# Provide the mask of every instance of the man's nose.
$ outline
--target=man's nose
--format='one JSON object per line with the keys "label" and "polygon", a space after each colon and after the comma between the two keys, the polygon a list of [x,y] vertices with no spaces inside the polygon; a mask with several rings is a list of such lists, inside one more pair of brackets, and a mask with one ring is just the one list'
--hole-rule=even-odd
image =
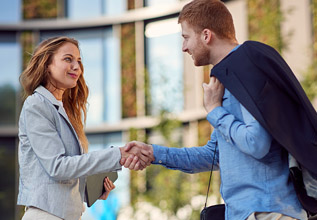
{"label": "man's nose", "polygon": [[187,46],[185,42],[183,42],[182,49],[183,52],[187,52],[188,51]]}

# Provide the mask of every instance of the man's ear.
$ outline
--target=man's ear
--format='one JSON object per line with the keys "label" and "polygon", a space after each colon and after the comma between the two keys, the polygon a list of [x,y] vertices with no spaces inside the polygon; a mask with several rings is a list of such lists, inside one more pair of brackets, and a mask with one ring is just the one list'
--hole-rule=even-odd
{"label": "man's ear", "polygon": [[204,40],[206,44],[209,44],[213,38],[213,32],[209,29],[204,29],[202,32],[202,36],[203,42]]}

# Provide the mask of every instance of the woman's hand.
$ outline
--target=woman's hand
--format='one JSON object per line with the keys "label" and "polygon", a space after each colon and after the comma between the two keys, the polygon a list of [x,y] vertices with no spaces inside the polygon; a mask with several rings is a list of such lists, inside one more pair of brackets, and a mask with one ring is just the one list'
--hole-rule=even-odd
{"label": "woman's hand", "polygon": [[98,199],[102,200],[106,200],[111,190],[112,190],[116,187],[115,186],[111,180],[107,177],[104,180],[104,187],[105,191],[101,197]]}

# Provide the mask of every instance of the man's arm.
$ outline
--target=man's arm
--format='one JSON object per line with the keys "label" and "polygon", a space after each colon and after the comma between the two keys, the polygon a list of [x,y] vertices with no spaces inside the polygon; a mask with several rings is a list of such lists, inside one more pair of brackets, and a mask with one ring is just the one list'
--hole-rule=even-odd
{"label": "man's arm", "polygon": [[272,138],[268,132],[260,125],[258,121],[254,119],[252,115],[241,105],[241,109],[243,116],[244,121],[239,120],[233,115],[228,112],[225,108],[221,107],[217,107],[207,115],[207,119],[213,126],[222,136],[226,142],[230,143],[241,151],[257,159],[261,159],[269,152],[272,140]]}
{"label": "man's arm", "polygon": [[[136,148],[145,150],[146,149],[151,149],[152,155],[153,164],[161,165],[169,169],[178,170],[188,173],[194,173],[208,171],[211,169],[213,157],[216,148],[217,142],[215,132],[211,136],[211,140],[204,146],[200,147],[180,148],[172,148],[156,145],[151,145],[136,141],[131,142],[126,145],[126,150],[128,150]],[[134,161],[128,158],[126,161],[121,160],[121,164],[122,164],[127,168],[137,170],[134,166],[133,162]],[[214,169],[217,169],[219,160],[218,155],[218,148],[216,153]]]}
{"label": "man's arm", "polygon": [[[170,148],[157,145],[150,145],[140,142],[131,142],[126,145],[126,151],[135,148],[144,149],[142,150],[150,149],[154,160],[153,164],[159,164],[164,166],[170,169],[175,169],[190,173],[200,172],[207,171],[211,169],[212,157],[214,154],[217,143],[215,134],[211,134],[211,139],[206,145],[202,147],[182,148]],[[222,105],[222,99],[224,92],[224,87],[216,77],[211,77],[208,84],[204,83],[203,86],[205,92],[204,99],[204,106],[207,112],[209,112],[218,107]],[[119,162],[127,168],[137,170],[135,167],[135,163],[131,158],[124,159]],[[218,158],[215,159],[218,161]]]}
{"label": "man's arm", "polygon": [[214,166],[214,170],[218,170],[219,159],[219,155],[218,146],[216,149],[217,143],[215,132],[211,136],[211,140],[209,140],[205,146],[197,147],[171,148],[157,145],[153,145],[153,150],[155,158],[153,164],[161,165],[169,169],[178,170],[188,173],[196,173],[201,172],[210,171],[212,166],[213,156],[216,151]]}
{"label": "man's arm", "polygon": [[225,109],[219,102],[220,96],[222,99],[223,93],[220,92],[224,89],[222,85],[215,77],[211,77],[209,84],[203,84],[204,92],[204,105],[207,112],[208,112],[207,119],[215,129],[217,129],[224,139],[229,143],[235,146],[241,151],[249,155],[259,159],[265,156],[269,151],[271,144],[272,139],[268,132],[261,126],[259,122],[255,120],[253,116],[240,104],[243,120],[243,122],[237,118],[232,114]]}

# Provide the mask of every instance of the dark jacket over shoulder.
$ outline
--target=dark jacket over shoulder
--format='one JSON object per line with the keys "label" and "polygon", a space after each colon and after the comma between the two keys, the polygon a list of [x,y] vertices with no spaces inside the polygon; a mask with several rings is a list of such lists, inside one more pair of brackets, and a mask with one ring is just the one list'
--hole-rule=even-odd
{"label": "dark jacket over shoulder", "polygon": [[286,149],[300,164],[313,173],[317,175],[317,167],[315,162],[317,157],[317,114],[315,110],[292,71],[284,60],[275,49],[262,43],[252,41],[248,41],[243,44],[235,51],[226,57],[212,69],[211,74],[217,77],[224,85],[241,103],[260,123],[273,137],[276,141]]}

